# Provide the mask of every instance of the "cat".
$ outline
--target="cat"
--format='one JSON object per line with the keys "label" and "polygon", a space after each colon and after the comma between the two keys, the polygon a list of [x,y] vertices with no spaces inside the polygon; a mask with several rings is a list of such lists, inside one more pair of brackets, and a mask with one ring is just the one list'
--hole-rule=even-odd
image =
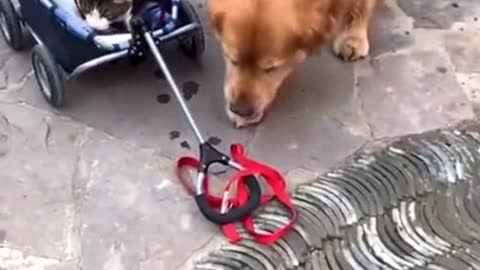
{"label": "cat", "polygon": [[128,30],[130,26],[128,22],[131,16],[132,4],[132,0],[75,0],[75,3],[80,14],[89,26],[93,29],[100,32],[113,32],[114,25],[117,24]]}

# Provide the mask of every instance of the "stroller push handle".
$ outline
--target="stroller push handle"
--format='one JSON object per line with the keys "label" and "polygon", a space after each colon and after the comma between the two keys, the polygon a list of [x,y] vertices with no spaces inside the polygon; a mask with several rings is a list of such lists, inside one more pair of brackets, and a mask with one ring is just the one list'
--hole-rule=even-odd
{"label": "stroller push handle", "polygon": [[260,186],[257,180],[254,176],[246,176],[246,179],[244,181],[249,191],[249,197],[247,202],[243,206],[236,208],[231,209],[225,213],[219,212],[213,208],[209,204],[208,199],[206,194],[199,194],[195,196],[196,202],[202,214],[210,221],[216,224],[222,225],[230,223],[242,221],[246,217],[250,215],[258,206],[260,203],[261,195],[261,191]]}
{"label": "stroller push handle", "polygon": [[[175,96],[177,100],[180,104],[183,111],[188,120],[189,124],[193,131],[195,136],[200,143],[204,143],[205,140],[192,115],[184,99],[182,94],[178,88],[178,87],[166,64],[155,43],[155,40],[151,33],[147,31],[144,25],[141,24],[136,26],[136,27],[140,33],[139,37],[143,38],[154,57],[156,61],[166,78],[168,83],[172,89]],[[135,22],[139,23],[140,19]]]}
{"label": "stroller push handle", "polygon": [[227,211],[223,206],[219,213],[209,205],[208,196],[202,191],[203,183],[208,173],[208,167],[214,163],[219,163],[240,169],[238,165],[230,160],[231,159],[210,145],[203,137],[178,87],[165,62],[156,45],[153,37],[142,24],[142,20],[135,20],[133,25],[134,26],[134,36],[138,37],[138,43],[144,41],[151,52],[166,78],[168,83],[172,89],[200,145],[200,151],[201,161],[198,170],[197,190],[195,198],[197,205],[204,216],[210,221],[216,224],[222,225],[243,220],[248,216],[260,205],[261,199],[261,189],[259,184],[254,176],[249,175],[239,180],[243,181],[249,193],[247,201],[239,207],[232,208]]}

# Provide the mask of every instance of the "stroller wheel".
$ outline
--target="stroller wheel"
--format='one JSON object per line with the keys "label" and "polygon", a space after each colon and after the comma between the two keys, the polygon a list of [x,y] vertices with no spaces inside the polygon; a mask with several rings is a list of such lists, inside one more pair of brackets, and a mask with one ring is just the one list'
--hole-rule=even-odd
{"label": "stroller wheel", "polygon": [[44,46],[38,44],[33,48],[32,57],[32,63],[36,79],[40,89],[43,96],[52,107],[58,108],[62,107],[64,103],[64,89],[62,76],[58,67],[53,57]]}
{"label": "stroller wheel", "polygon": [[10,47],[15,50],[19,50],[23,49],[25,41],[23,34],[23,30],[21,26],[21,22],[19,17],[15,10],[14,6],[10,0],[0,0],[0,30],[5,40]]}
{"label": "stroller wheel", "polygon": [[185,24],[194,22],[200,25],[200,27],[186,36],[180,39],[179,42],[180,47],[186,55],[194,59],[198,58],[202,55],[205,50],[205,38],[204,33],[200,19],[196,12],[196,11],[192,4],[186,0],[181,1],[181,6],[179,10],[179,18],[185,22]]}

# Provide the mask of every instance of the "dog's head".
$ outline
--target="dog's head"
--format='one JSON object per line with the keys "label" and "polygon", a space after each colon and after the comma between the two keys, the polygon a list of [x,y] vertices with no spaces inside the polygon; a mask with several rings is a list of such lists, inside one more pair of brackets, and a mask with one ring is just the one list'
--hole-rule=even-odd
{"label": "dog's head", "polygon": [[320,43],[329,26],[326,10],[328,0],[209,0],[209,17],[214,32],[222,46],[225,58],[226,66],[225,90],[227,113],[238,127],[259,122],[274,99],[280,86],[296,65],[303,61]]}

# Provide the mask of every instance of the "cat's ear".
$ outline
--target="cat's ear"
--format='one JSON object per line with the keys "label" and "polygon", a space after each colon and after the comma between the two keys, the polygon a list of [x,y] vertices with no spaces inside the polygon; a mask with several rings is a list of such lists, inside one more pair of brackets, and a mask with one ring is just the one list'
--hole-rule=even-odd
{"label": "cat's ear", "polygon": [[85,7],[85,4],[83,2],[87,0],[76,0],[74,1],[77,8],[78,14],[83,18],[85,18],[85,14],[87,11]]}

